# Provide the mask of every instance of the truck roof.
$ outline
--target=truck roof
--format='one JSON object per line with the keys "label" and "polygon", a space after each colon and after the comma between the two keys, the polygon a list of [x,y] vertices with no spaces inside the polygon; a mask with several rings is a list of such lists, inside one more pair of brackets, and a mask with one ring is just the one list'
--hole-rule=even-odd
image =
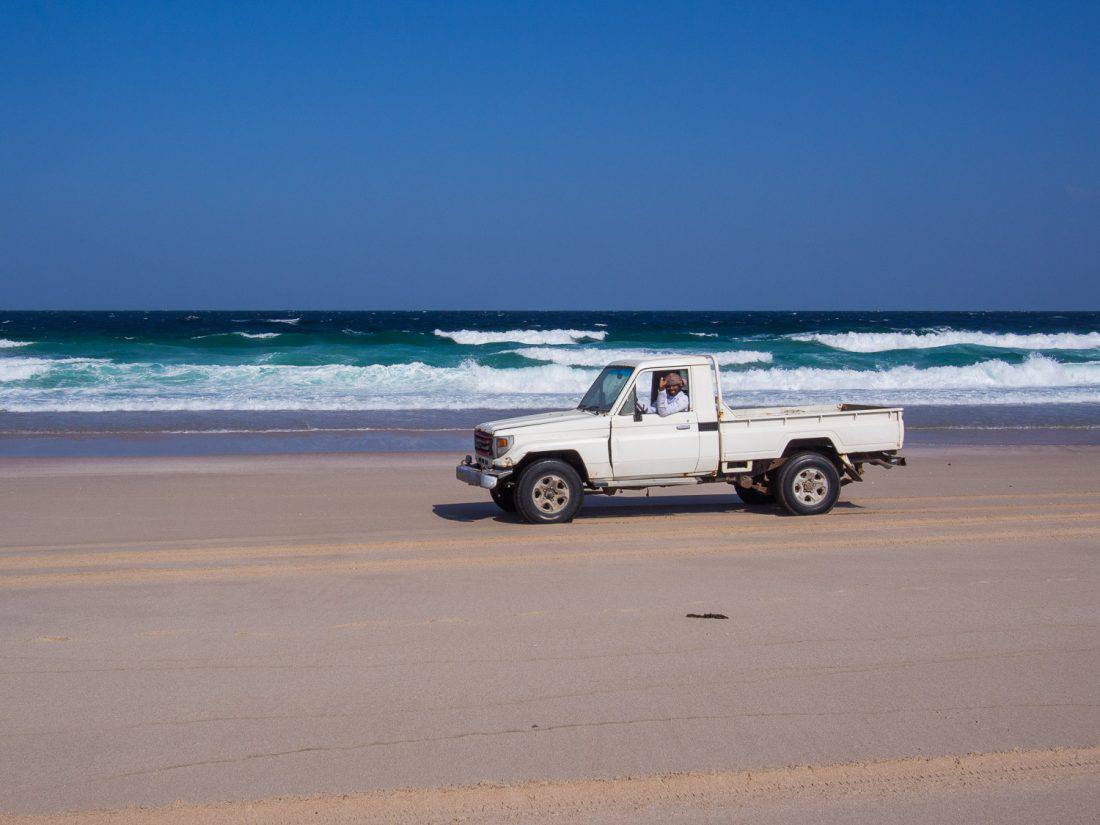
{"label": "truck roof", "polygon": [[707,356],[694,354],[692,355],[667,355],[641,359],[618,359],[611,361],[608,365],[625,366],[642,369],[707,365],[711,363]]}

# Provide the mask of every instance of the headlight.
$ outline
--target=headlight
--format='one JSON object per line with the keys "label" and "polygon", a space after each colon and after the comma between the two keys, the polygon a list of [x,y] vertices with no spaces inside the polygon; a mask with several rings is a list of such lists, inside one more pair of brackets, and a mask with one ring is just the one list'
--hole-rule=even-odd
{"label": "headlight", "polygon": [[511,449],[514,439],[510,434],[509,436],[494,436],[493,440],[494,456],[498,457],[503,455]]}

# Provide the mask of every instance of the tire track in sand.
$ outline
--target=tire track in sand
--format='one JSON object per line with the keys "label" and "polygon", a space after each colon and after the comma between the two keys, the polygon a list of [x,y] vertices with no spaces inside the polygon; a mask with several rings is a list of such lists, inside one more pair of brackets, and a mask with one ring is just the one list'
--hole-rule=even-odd
{"label": "tire track in sand", "polygon": [[0,825],[232,825],[320,821],[337,824],[359,822],[541,821],[552,815],[556,821],[583,822],[612,813],[644,815],[649,809],[670,807],[680,812],[732,809],[746,804],[873,795],[899,804],[904,797],[1019,784],[1094,782],[1100,775],[1100,746],[926,757],[911,757],[882,761],[800,766],[708,773],[689,773],[605,779],[582,779],[550,782],[540,781],[441,788],[384,790],[357,794],[275,798],[257,801],[198,805],[175,804],[167,808],[144,808],[0,817]]}
{"label": "tire track in sand", "polygon": [[[129,567],[105,570],[28,573],[0,577],[0,590],[64,586],[94,586],[266,578],[307,575],[344,574],[358,575],[459,569],[479,566],[494,567],[546,564],[665,560],[670,558],[709,557],[738,553],[763,553],[783,551],[858,550],[952,543],[1011,543],[1037,539],[1076,539],[1100,536],[1100,526],[1051,527],[1048,519],[1030,529],[963,531],[929,535],[924,533],[885,535],[879,530],[864,539],[847,534],[836,537],[808,534],[796,539],[779,535],[774,539],[762,536],[750,541],[712,540],[694,544],[638,548],[632,537],[602,537],[603,548],[584,550],[560,550],[471,555],[458,555],[452,552],[479,545],[476,540],[465,544],[452,541],[443,546],[452,554],[378,559],[337,557],[322,559],[310,558],[311,545],[300,546],[286,564],[257,563],[241,565]],[[576,540],[562,544],[575,546]]]}

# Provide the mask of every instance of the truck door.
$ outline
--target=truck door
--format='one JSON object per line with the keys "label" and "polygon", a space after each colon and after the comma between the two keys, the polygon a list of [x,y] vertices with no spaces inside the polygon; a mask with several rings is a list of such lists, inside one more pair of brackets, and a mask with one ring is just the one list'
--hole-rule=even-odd
{"label": "truck door", "polygon": [[[626,401],[612,418],[611,437],[611,455],[613,476],[617,478],[678,476],[695,472],[699,463],[700,439],[695,401],[691,396],[689,369],[685,367],[676,369],[667,368],[642,372],[637,380],[636,393],[628,393]],[[657,387],[660,377],[674,371],[684,379],[689,409],[662,417],[656,411]],[[635,420],[635,396],[642,411],[639,420]]]}

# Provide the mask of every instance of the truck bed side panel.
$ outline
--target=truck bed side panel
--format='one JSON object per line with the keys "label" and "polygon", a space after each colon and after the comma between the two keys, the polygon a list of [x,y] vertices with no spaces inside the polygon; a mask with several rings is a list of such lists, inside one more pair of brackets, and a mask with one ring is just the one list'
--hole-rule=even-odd
{"label": "truck bed side panel", "polygon": [[868,452],[901,449],[903,440],[902,412],[896,409],[839,411],[810,415],[797,414],[788,416],[771,414],[759,417],[741,415],[724,420],[721,425],[723,462],[733,462],[780,457],[792,439],[828,439],[840,453]]}

